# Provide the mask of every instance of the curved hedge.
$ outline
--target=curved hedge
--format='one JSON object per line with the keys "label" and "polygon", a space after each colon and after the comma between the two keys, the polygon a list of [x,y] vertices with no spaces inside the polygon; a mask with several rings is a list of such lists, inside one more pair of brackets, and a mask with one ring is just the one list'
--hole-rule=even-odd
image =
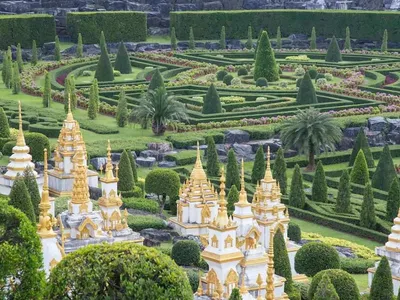
{"label": "curved hedge", "polygon": [[41,123],[34,124],[30,124],[29,127],[29,131],[31,132],[40,133],[48,137],[49,138],[58,138],[60,131],[62,127],[56,123],[45,122],[41,122]]}

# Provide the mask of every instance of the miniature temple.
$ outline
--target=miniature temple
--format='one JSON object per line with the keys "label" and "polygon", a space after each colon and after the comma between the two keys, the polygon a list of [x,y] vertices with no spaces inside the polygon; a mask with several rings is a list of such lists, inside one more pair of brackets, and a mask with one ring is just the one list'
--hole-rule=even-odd
{"label": "miniature temple", "polygon": [[22,124],[22,116],[21,103],[19,100],[19,127],[17,139],[16,144],[12,149],[12,154],[9,158],[10,162],[7,166],[7,171],[4,175],[0,176],[0,194],[9,195],[14,181],[18,174],[22,175],[26,168],[31,168],[34,174],[37,178],[38,185],[40,190],[41,188],[42,178],[39,179],[35,170],[34,169],[34,165],[32,162],[32,156],[28,153],[30,153],[30,148],[26,144]]}
{"label": "miniature temple", "polygon": [[[400,209],[398,215],[394,220],[394,224],[391,229],[391,233],[388,237],[388,241],[384,246],[376,247],[374,252],[381,257],[386,256],[389,262],[392,274],[393,290],[394,296],[398,295],[399,290],[400,286]],[[368,269],[368,284],[371,288],[373,278],[377,268],[379,264],[377,261],[375,267]]]}
{"label": "miniature temple", "polygon": [[[49,187],[51,195],[60,196],[71,196],[72,192],[76,168],[77,168],[77,163],[74,159],[75,155],[81,150],[84,155],[82,164],[87,165],[86,147],[81,133],[79,123],[74,118],[69,104],[67,116],[63,123],[54,153],[54,157],[55,165],[54,169],[49,171]],[[98,173],[87,169],[87,178],[89,186],[98,187]]]}
{"label": "miniature temple", "polygon": [[208,179],[202,165],[200,154],[199,144],[197,142],[197,158],[189,179],[184,183],[179,192],[179,199],[177,202],[177,217],[170,219],[172,225],[176,231],[183,235],[198,235],[206,234],[208,231],[207,227],[209,222],[214,219],[218,211],[218,195],[210,181]]}

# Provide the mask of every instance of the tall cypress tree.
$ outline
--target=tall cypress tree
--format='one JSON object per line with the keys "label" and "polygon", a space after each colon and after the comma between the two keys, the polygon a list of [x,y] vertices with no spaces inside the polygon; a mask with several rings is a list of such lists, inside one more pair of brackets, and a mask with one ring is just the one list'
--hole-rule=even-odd
{"label": "tall cypress tree", "polygon": [[371,229],[374,229],[376,225],[375,208],[374,202],[373,199],[373,194],[372,187],[370,183],[367,183],[365,187],[363,201],[361,208],[360,215],[360,226]]}
{"label": "tall cypress tree", "polygon": [[222,50],[226,49],[226,37],[225,26],[222,26],[220,34],[220,40],[219,45]]}
{"label": "tall cypress tree", "polygon": [[296,101],[299,104],[313,104],[318,103],[318,100],[314,86],[308,71],[307,71],[304,76],[302,80],[297,94]]}
{"label": "tall cypress tree", "polygon": [[274,256],[274,260],[275,274],[284,277],[286,280],[284,289],[285,293],[290,294],[293,290],[293,282],[291,270],[290,262],[287,250],[285,238],[283,234],[279,228],[274,236],[273,240]]}
{"label": "tall cypress tree", "polygon": [[21,85],[20,74],[18,64],[17,62],[14,62],[13,68],[12,83],[12,93],[15,94],[19,94],[21,90]]}
{"label": "tall cypress tree", "polygon": [[4,73],[5,78],[4,81],[6,88],[12,88],[13,69],[12,56],[11,49],[9,46],[7,52],[7,59],[3,64],[3,69],[5,69],[5,75]]}
{"label": "tall cypress tree", "polygon": [[171,30],[170,39],[171,37],[171,49],[173,50],[177,50],[177,41],[175,27],[172,27]]}
{"label": "tall cypress tree", "polygon": [[189,48],[190,50],[194,50],[195,48],[195,43],[193,29],[194,28],[190,27],[189,38]]}
{"label": "tall cypress tree", "polygon": [[4,50],[3,55],[3,59],[2,76],[2,80],[5,86],[8,87],[7,80],[7,75],[8,68],[7,70],[8,58],[9,58],[6,50],[5,52]]}
{"label": "tall cypress tree", "polygon": [[122,153],[120,160],[119,167],[119,171],[118,175],[119,179],[118,184],[118,191],[132,191],[134,187],[134,183],[132,167],[130,161],[128,152],[125,149]]}
{"label": "tall cypress tree", "polygon": [[331,282],[328,275],[325,274],[320,281],[314,294],[313,300],[340,300],[340,299],[336,291],[334,286]]}
{"label": "tall cypress tree", "polygon": [[100,43],[101,53],[97,66],[95,74],[95,78],[100,82],[105,81],[113,81],[114,79],[113,69],[111,63],[108,53],[105,38],[103,31],[101,32]]}
{"label": "tall cypress tree", "polygon": [[136,161],[134,157],[131,152],[128,151],[128,158],[129,158],[132,170],[133,177],[134,181],[134,183],[137,183],[138,181],[138,177],[137,170]]}
{"label": "tall cypress tree", "polygon": [[71,96],[70,94],[71,100],[71,109],[74,110],[77,108],[77,96],[76,92],[75,79],[74,75],[70,75],[69,78],[69,84],[70,90]]}
{"label": "tall cypress tree", "polygon": [[90,89],[89,99],[88,110],[88,115],[89,119],[96,119],[97,115],[97,102],[95,98],[94,86],[92,85]]}
{"label": "tall cypress tree", "polygon": [[68,76],[66,79],[65,77],[64,90],[64,109],[65,113],[68,113],[69,104],[69,100],[71,96],[70,80]]}
{"label": "tall cypress tree", "polygon": [[262,77],[266,78],[268,82],[271,82],[279,80],[279,72],[274,53],[272,48],[270,42],[267,32],[263,31],[257,48],[257,52],[255,61],[254,74],[254,81]]}
{"label": "tall cypress tree", "polygon": [[18,175],[15,180],[11,189],[10,196],[9,194],[10,201],[9,199],[9,204],[23,212],[34,225],[36,222],[35,214],[30,195],[22,177]]}
{"label": "tall cypress tree", "polygon": [[281,192],[284,195],[288,194],[287,193],[287,179],[286,168],[287,170],[286,163],[284,157],[284,153],[282,148],[280,147],[277,152],[273,167],[273,175],[274,179],[278,181],[280,186]]}
{"label": "tall cypress tree", "polygon": [[253,166],[252,171],[251,179],[254,184],[258,182],[260,180],[264,178],[265,174],[265,170],[266,170],[264,153],[262,144],[260,145],[256,153],[256,154]]}
{"label": "tall cypress tree", "polygon": [[281,49],[282,47],[282,42],[281,29],[279,25],[277,29],[276,43],[276,47],[277,49]]}
{"label": "tall cypress tree", "polygon": [[254,58],[254,60],[257,56],[257,54],[258,48],[260,44],[260,40],[262,35],[263,29],[261,28],[259,33],[257,37],[257,41],[255,49]]}
{"label": "tall cypress tree", "polygon": [[370,292],[370,300],[393,300],[393,286],[391,270],[389,263],[386,257],[387,256],[383,256],[377,268],[372,281]]}
{"label": "tall cypress tree", "polygon": [[119,45],[119,47],[116,58],[114,66],[114,69],[120,71],[122,75],[123,74],[128,74],[132,73],[132,68],[128,53],[124,43],[121,41]]}
{"label": "tall cypress tree", "polygon": [[342,56],[337,40],[335,36],[333,36],[333,37],[328,48],[327,53],[325,59],[326,62],[338,62],[342,61]]}
{"label": "tall cypress tree", "polygon": [[347,213],[351,212],[352,209],[350,200],[351,196],[350,185],[350,180],[348,171],[345,169],[342,174],[339,183],[338,192],[336,202],[336,211],[340,213]]}
{"label": "tall cypress tree", "polygon": [[45,80],[43,94],[42,99],[43,107],[50,107],[51,105],[52,98],[51,97],[51,83],[50,76],[49,72],[45,71]]}
{"label": "tall cypress tree", "polygon": [[253,48],[253,42],[252,33],[253,29],[252,31],[252,27],[250,24],[248,27],[248,36],[247,40],[246,45],[245,45],[248,50],[249,48],[249,50]]}
{"label": "tall cypress tree", "polygon": [[369,172],[366,160],[362,149],[360,149],[355,161],[353,168],[351,172],[351,182],[356,184],[365,185],[368,181],[369,183]]}
{"label": "tall cypress tree", "polygon": [[234,204],[238,202],[239,200],[239,193],[237,187],[236,189],[236,185],[232,185],[232,186],[229,191],[227,198],[227,210],[229,215],[233,215],[231,214],[233,213],[235,208]]}
{"label": "tall cypress tree", "polygon": [[387,199],[386,214],[386,219],[391,222],[395,219],[398,214],[399,209],[400,205],[400,184],[398,179],[397,177],[392,180],[392,181],[390,189],[388,195]]}
{"label": "tall cypress tree", "polygon": [[119,127],[124,127],[127,125],[128,115],[127,101],[126,100],[125,91],[123,90],[121,90],[119,97],[118,105],[117,110],[116,117],[117,123]]}
{"label": "tall cypress tree", "polygon": [[212,136],[208,136],[207,139],[207,167],[206,171],[208,176],[216,177],[219,173],[219,167],[218,156],[214,140]]}
{"label": "tall cypress tree", "polygon": [[382,42],[381,49],[382,52],[387,52],[388,48],[388,33],[386,28],[384,31]]}
{"label": "tall cypress tree", "polygon": [[356,158],[361,148],[362,149],[367,163],[368,168],[373,168],[375,165],[374,160],[371,153],[365,133],[363,128],[361,128],[357,135],[355,143],[349,160],[349,166],[353,166]]}
{"label": "tall cypress tree", "polygon": [[36,42],[34,39],[32,42],[32,52],[31,63],[34,67],[37,64],[38,60],[38,55]]}
{"label": "tall cypress tree", "polygon": [[236,156],[233,150],[234,149],[230,149],[228,153],[227,161],[226,174],[226,188],[231,188],[234,184],[239,191],[240,188],[240,181],[239,170],[237,161]]}
{"label": "tall cypress tree", "polygon": [[21,45],[19,42],[17,46],[16,57],[16,61],[18,65],[19,72],[21,73],[23,70],[23,65],[22,52]]}
{"label": "tall cypress tree", "polygon": [[289,199],[289,205],[292,206],[303,209],[305,205],[305,195],[302,176],[300,168],[298,164],[296,164],[293,174],[291,184]]}
{"label": "tall cypress tree", "polygon": [[81,33],[79,33],[78,36],[78,40],[76,52],[76,57],[78,58],[82,58],[83,56],[83,41]]}
{"label": "tall cypress tree", "polygon": [[324,203],[328,202],[327,184],[326,181],[325,174],[323,166],[321,159],[318,163],[313,181],[312,190],[312,201],[319,202],[324,202]]}
{"label": "tall cypress tree", "polygon": [[344,49],[347,50],[351,51],[352,50],[351,45],[350,32],[350,28],[348,27],[346,27],[346,36],[345,40]]}
{"label": "tall cypress tree", "polygon": [[10,138],[10,130],[8,120],[6,115],[2,107],[0,107],[0,138]]}
{"label": "tall cypress tree", "polygon": [[94,89],[94,93],[96,101],[97,112],[99,112],[100,108],[100,100],[99,93],[98,80],[95,78],[92,85]]}
{"label": "tall cypress tree", "polygon": [[26,186],[31,199],[31,201],[37,222],[39,219],[39,215],[40,211],[39,209],[39,205],[41,201],[41,198],[36,178],[31,168],[27,167],[24,171],[23,176],[24,182]]}
{"label": "tall cypress tree", "polygon": [[316,32],[315,27],[312,27],[311,37],[310,42],[310,48],[311,50],[315,50],[317,49],[316,40]]}
{"label": "tall cypress tree", "polygon": [[61,55],[60,44],[59,37],[57,36],[55,36],[55,42],[54,57],[55,61],[61,61]]}
{"label": "tall cypress tree", "polygon": [[221,104],[219,95],[214,85],[215,84],[211,84],[204,99],[203,104],[203,108],[202,113],[204,114],[208,114],[221,113],[222,111],[222,106]]}
{"label": "tall cypress tree", "polygon": [[383,149],[375,172],[372,178],[372,187],[383,190],[388,191],[393,180],[393,178],[397,178],[397,174],[395,170],[393,162],[388,145],[386,145]]}
{"label": "tall cypress tree", "polygon": [[153,73],[151,80],[148,87],[148,90],[152,90],[154,91],[159,88],[165,88],[164,81],[164,80],[161,74],[159,69],[157,67]]}

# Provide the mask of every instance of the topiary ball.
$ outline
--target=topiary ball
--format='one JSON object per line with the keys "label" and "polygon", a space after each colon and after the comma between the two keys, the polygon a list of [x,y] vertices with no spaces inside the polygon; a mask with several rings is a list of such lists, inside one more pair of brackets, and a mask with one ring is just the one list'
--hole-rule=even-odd
{"label": "topiary ball", "polygon": [[323,270],[330,269],[340,269],[340,260],[339,255],[333,247],[323,243],[317,242],[312,242],[302,246],[296,254],[295,259],[295,269],[298,273],[303,274],[307,276],[313,276],[319,272]]}
{"label": "topiary ball", "polygon": [[198,244],[194,241],[190,240],[181,240],[183,241],[179,241],[173,245],[171,254],[171,258],[179,265],[184,266],[188,266],[193,265],[198,263],[200,259],[200,248]]}
{"label": "topiary ball", "polygon": [[360,299],[359,290],[356,283],[354,279],[350,274],[345,271],[338,269],[328,269],[330,270],[325,270],[318,273],[313,277],[308,293],[308,299],[313,299],[315,293],[318,285],[324,275],[328,276],[336,291],[340,299],[352,300],[356,300]]}
{"label": "topiary ball", "polygon": [[231,85],[231,84],[233,77],[233,76],[229,74],[227,75],[223,78],[223,83],[225,83],[227,85]]}
{"label": "topiary ball", "polygon": [[321,73],[318,73],[315,79],[315,82],[319,81],[317,80],[320,79],[325,79],[325,75]]}
{"label": "topiary ball", "polygon": [[310,68],[308,71],[311,78],[311,79],[315,79],[316,78],[318,73],[316,68]]}
{"label": "topiary ball", "polygon": [[247,72],[246,68],[242,68],[244,67],[240,68],[239,67],[238,73],[237,71],[238,76],[243,76],[248,75],[248,70]]}
{"label": "topiary ball", "polygon": [[300,226],[294,223],[290,222],[288,226],[288,230],[287,232],[288,238],[292,241],[293,241],[297,243],[301,241],[301,231]]}
{"label": "topiary ball", "polygon": [[261,77],[257,79],[256,84],[257,87],[266,87],[268,86],[268,82],[266,78],[262,77]]}
{"label": "topiary ball", "polygon": [[224,70],[221,70],[217,72],[216,77],[218,81],[222,81],[224,78],[228,73],[228,72]]}

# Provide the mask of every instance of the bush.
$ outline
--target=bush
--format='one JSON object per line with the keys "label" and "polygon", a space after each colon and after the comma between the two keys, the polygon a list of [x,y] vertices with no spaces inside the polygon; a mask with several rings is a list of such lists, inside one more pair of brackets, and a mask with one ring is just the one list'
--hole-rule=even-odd
{"label": "bush", "polygon": [[172,248],[171,257],[178,265],[183,266],[190,266],[196,264],[200,259],[200,248],[198,244],[194,241],[192,240],[182,240],[175,243]]}
{"label": "bush", "polygon": [[370,292],[370,300],[393,300],[393,286],[391,270],[388,260],[384,255],[377,268],[373,278],[371,287]]}
{"label": "bush", "polygon": [[230,189],[232,185],[235,185],[238,190],[240,190],[240,182],[239,169],[235,153],[234,153],[233,149],[230,149],[228,153],[226,171],[226,188]]}
{"label": "bush", "polygon": [[[167,256],[160,254],[158,250],[127,242],[123,243],[93,245],[82,248],[65,257],[53,270],[49,279],[49,287],[46,298],[53,299],[62,299],[67,289],[71,298],[90,298],[96,295],[103,295],[99,298],[111,298],[151,299],[193,299],[192,292],[186,274]],[[111,281],[118,284],[109,284]]]}
{"label": "bush", "polygon": [[309,72],[306,72],[301,82],[296,99],[297,104],[313,104],[318,103],[318,101],[315,89],[310,77]]}
{"label": "bush", "polygon": [[324,275],[328,276],[336,291],[340,299],[353,300],[358,300],[360,297],[359,290],[355,281],[353,277],[345,271],[337,269],[331,269],[322,271],[315,275],[312,281],[310,286],[308,295],[309,299],[313,299],[315,293],[317,289],[319,283]]}
{"label": "bush", "polygon": [[296,242],[297,243],[301,241],[301,231],[300,226],[292,222],[290,222],[288,226],[288,230],[287,232],[288,238],[292,241]]}
{"label": "bush", "polygon": [[351,155],[349,159],[349,166],[353,166],[357,156],[360,150],[362,149],[366,160],[368,168],[373,168],[375,164],[374,163],[374,159],[371,153],[366,136],[365,135],[364,128],[361,128],[357,135],[354,147],[353,148]]}
{"label": "bush", "polygon": [[336,250],[332,247],[323,243],[315,242],[311,242],[301,247],[299,251],[296,253],[295,260],[295,266],[296,272],[309,276],[313,276],[319,272],[323,270],[332,269],[340,269],[340,259],[338,254]]}
{"label": "bush", "polygon": [[400,202],[400,186],[398,178],[397,177],[393,179],[393,180],[388,194],[386,206],[386,219],[390,222],[392,222],[397,215],[399,210]]}
{"label": "bush", "polygon": [[4,111],[2,107],[0,107],[0,138],[10,138],[10,130],[7,117],[4,112]]}
{"label": "bush", "polygon": [[257,51],[255,55],[254,72],[254,79],[256,80],[261,77],[265,78],[269,81],[275,81],[279,80],[279,68],[276,63],[274,52],[271,46],[269,38],[267,32],[263,31],[257,45]]}
{"label": "bush", "polygon": [[386,145],[383,149],[375,172],[372,178],[372,186],[375,188],[380,189],[385,191],[389,191],[390,186],[393,180],[393,178],[397,178],[397,174],[394,168],[393,162],[389,147]]}
{"label": "bush", "polygon": [[158,213],[159,209],[158,203],[150,199],[142,198],[124,198],[123,201],[123,206],[126,208],[134,209],[148,212],[153,213]]}
{"label": "bush", "polygon": [[133,189],[134,190],[128,191],[119,191],[121,194],[123,198],[142,198],[144,197],[144,193],[142,187],[138,186],[135,185]]}
{"label": "bush", "polygon": [[240,68],[239,69],[237,73],[238,76],[243,76],[248,75],[248,70],[247,72],[246,68],[242,67]]}
{"label": "bush", "polygon": [[[202,114],[209,114],[220,113],[222,112],[222,108],[219,95],[214,85],[215,84],[211,84],[209,88],[205,97],[204,98]],[[232,76],[230,75],[225,75],[228,76]]]}
{"label": "bush", "polygon": [[12,154],[12,149],[16,144],[16,142],[14,141],[8,141],[10,142],[6,142],[3,147],[1,152],[2,152],[3,155],[7,156],[11,156]]}
{"label": "bush", "polygon": [[44,134],[40,133],[33,133],[29,132],[24,134],[26,143],[30,148],[30,153],[32,156],[32,160],[35,161],[43,161],[44,157],[44,149],[46,149],[50,150],[50,145],[49,140]]}
{"label": "bush", "polygon": [[301,78],[300,78],[296,80],[296,87],[299,88],[300,88],[301,84],[303,79]]}
{"label": "bush", "polygon": [[303,67],[297,67],[295,70],[295,76],[303,77],[304,76],[306,71],[305,70]]}
{"label": "bush", "polygon": [[187,274],[191,288],[192,288],[192,292],[195,293],[197,291],[199,284],[199,276],[198,272],[197,272],[193,270],[189,270],[188,269]]}
{"label": "bush", "polygon": [[223,81],[224,77],[229,74],[228,73],[228,72],[224,70],[221,70],[217,72],[216,77],[218,81]]}
{"label": "bush", "polygon": [[320,281],[315,292],[313,300],[340,300],[338,295],[328,276],[324,275]]}
{"label": "bush", "polygon": [[295,289],[299,291],[301,296],[301,300],[308,300],[308,295],[309,283],[298,282],[294,282],[293,285]]}
{"label": "bush", "polygon": [[117,70],[113,70],[113,73],[114,77],[120,77],[121,76],[121,72]]}
{"label": "bush", "polygon": [[341,258],[340,262],[341,269],[351,274],[367,274],[368,267],[369,268],[374,267],[376,261],[372,260],[359,258]]}
{"label": "bush", "polygon": [[291,184],[289,199],[289,205],[299,208],[304,208],[305,204],[305,195],[302,176],[299,165],[297,164],[296,164],[293,175],[292,179]]}
{"label": "bush", "polygon": [[118,191],[124,191],[128,192],[133,190],[134,186],[134,182],[132,169],[130,161],[128,155],[132,155],[125,150],[122,153],[119,165],[119,176],[118,187]]}
{"label": "bush", "polygon": [[312,187],[312,201],[325,203],[328,202],[327,186],[324,169],[322,162],[323,161],[318,161]]}
{"label": "bush", "polygon": [[82,76],[85,77],[89,77],[93,75],[93,72],[88,70],[86,70],[82,72]]}
{"label": "bush", "polygon": [[318,79],[326,79],[328,82],[327,78],[325,78],[325,74],[319,73],[318,73],[315,78],[315,81],[317,84],[318,80]]}
{"label": "bush", "polygon": [[339,47],[338,43],[335,36],[334,35],[327,50],[326,56],[325,59],[326,62],[338,62],[342,61],[342,56]]}
{"label": "bush", "polygon": [[232,75],[228,74],[226,75],[225,75],[223,79],[223,83],[225,83],[227,85],[231,85],[231,84],[233,77]]}
{"label": "bush", "polygon": [[261,144],[258,149],[255,157],[251,175],[251,181],[254,185],[255,184],[260,180],[264,178],[265,174],[266,167],[265,163],[265,159],[264,154],[263,147]]}
{"label": "bush", "polygon": [[[116,58],[114,65],[114,76],[119,76],[122,74],[128,74],[132,73],[132,69],[131,64],[127,50],[124,43],[122,41],[119,46],[118,52]],[[120,74],[119,75],[115,75],[116,70],[120,72]]]}
{"label": "bush", "polygon": [[242,82],[240,78],[236,77],[231,80],[231,85],[236,86],[238,86],[242,84]]}
{"label": "bush", "polygon": [[316,79],[318,74],[317,69],[313,67],[314,68],[310,68],[308,71],[309,74],[311,79]]}
{"label": "bush", "polygon": [[351,182],[356,184],[365,185],[368,181],[369,183],[369,172],[366,159],[364,153],[362,149],[360,149],[359,152],[356,157],[353,168],[350,175],[351,175]]}
{"label": "bush", "polygon": [[167,226],[164,221],[160,218],[153,216],[149,215],[145,216],[139,215],[129,215],[128,218],[128,226],[133,230],[137,232],[139,232],[144,229],[150,228],[157,229],[163,229],[167,228]]}
{"label": "bush", "polygon": [[268,86],[268,82],[266,78],[262,77],[261,77],[257,79],[256,82],[256,87],[266,87]]}

